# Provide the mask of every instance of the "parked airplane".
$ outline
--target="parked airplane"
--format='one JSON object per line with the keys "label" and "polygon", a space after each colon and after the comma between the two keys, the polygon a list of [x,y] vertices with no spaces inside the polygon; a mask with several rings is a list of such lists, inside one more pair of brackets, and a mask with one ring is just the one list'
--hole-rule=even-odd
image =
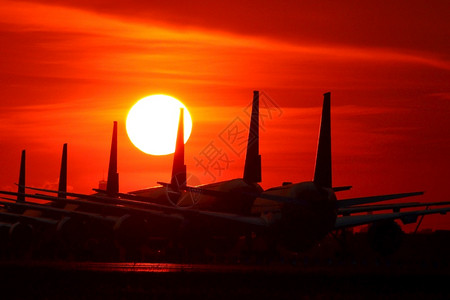
{"label": "parked airplane", "polygon": [[[173,196],[177,197],[176,183],[185,178],[184,147],[174,158],[172,184],[168,187],[156,187],[145,190],[145,197],[137,195],[119,193],[119,175],[117,171],[117,122],[114,123],[106,190],[93,189],[98,193],[91,195],[81,195],[67,192],[67,144],[64,145],[62,158],[58,191],[50,191],[43,189],[36,190],[57,193],[59,201],[54,201],[53,197],[36,194],[25,194],[25,150],[22,154],[18,188],[18,193],[4,192],[4,194],[17,195],[16,199],[6,198],[0,204],[5,207],[0,213],[0,218],[13,220],[3,226],[10,231],[3,240],[14,240],[23,245],[27,242],[27,247],[31,246],[32,235],[41,235],[45,232],[52,231],[56,233],[53,237],[58,238],[57,245],[66,244],[66,250],[76,245],[81,246],[94,240],[110,246],[111,240],[115,241],[117,246],[124,248],[128,252],[136,252],[138,248],[148,243],[148,237],[152,237],[153,247],[156,241],[157,247],[167,241],[173,231],[174,218],[170,219],[171,223],[166,225],[165,216],[152,216],[153,222],[157,221],[164,225],[156,233],[152,227],[148,227],[148,223],[143,215],[147,211],[143,209],[133,209],[133,207],[125,207],[120,205],[123,201],[127,204],[133,203],[122,199],[129,198],[142,201],[160,202],[169,205]],[[25,198],[37,199],[50,201],[51,206],[25,201]],[[104,196],[114,197],[120,203],[117,205]],[[183,110],[181,110],[179,123],[182,129],[183,119]],[[180,130],[177,139],[183,141],[183,130]],[[20,238],[16,238],[18,229],[22,229]],[[67,196],[74,196],[80,199],[67,199]],[[89,201],[79,200],[83,198],[95,201]]]}
{"label": "parked airplane", "polygon": [[[175,205],[161,201],[157,201],[147,196],[148,190],[127,194],[118,193],[118,180],[114,181],[113,187],[104,194],[86,195],[59,191],[59,197],[25,194],[20,183],[18,193],[0,191],[1,194],[17,195],[17,202],[23,202],[24,197],[32,197],[59,203],[67,203],[79,205],[81,212],[88,213],[102,211],[101,215],[119,217],[125,234],[136,237],[135,232],[142,232],[146,235],[166,238],[173,243],[179,243],[184,247],[203,247],[217,244],[221,246],[235,242],[239,236],[250,236],[252,232],[262,236],[273,245],[279,245],[291,251],[301,251],[311,247],[333,231],[371,223],[375,235],[394,234],[400,230],[395,220],[400,220],[405,224],[416,222],[419,216],[438,213],[443,214],[450,210],[450,207],[428,209],[428,205],[447,206],[449,202],[372,205],[366,204],[419,195],[423,192],[407,193],[338,200],[335,193],[351,187],[332,187],[331,153],[330,93],[324,94],[324,100],[314,176],[312,181],[284,185],[264,190],[257,183],[261,181],[261,165],[258,141],[258,122],[259,93],[255,91],[252,108],[252,116],[243,178],[207,185],[192,187],[185,184],[185,170],[184,159],[174,159],[181,168],[174,170],[171,183],[163,185],[176,195]],[[351,214],[393,209],[392,213],[356,215]],[[422,207],[427,209],[399,212],[402,208]],[[184,153],[184,144],[177,143],[177,154]],[[194,194],[198,194],[195,204],[189,198]],[[79,197],[81,199],[69,199],[61,196]],[[179,129],[178,139],[183,131]],[[165,191],[162,187],[157,191]]]}

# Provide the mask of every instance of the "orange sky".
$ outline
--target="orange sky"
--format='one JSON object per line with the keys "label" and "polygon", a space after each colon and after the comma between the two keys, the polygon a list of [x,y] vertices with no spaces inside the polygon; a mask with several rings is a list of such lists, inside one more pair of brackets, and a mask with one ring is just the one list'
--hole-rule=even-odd
{"label": "orange sky", "polygon": [[[263,91],[266,100],[276,106],[272,117],[266,120],[261,137],[263,177],[262,187],[267,188],[288,181],[310,180],[312,176],[323,92],[332,92],[333,175],[335,185],[353,185],[353,191],[340,194],[345,197],[425,190],[424,201],[449,200],[446,186],[450,175],[450,39],[450,3],[436,0],[432,5],[419,1],[379,1],[369,4],[359,1],[283,1],[283,5],[270,1],[255,1],[245,5],[242,1],[228,1],[223,4],[206,5],[203,1],[163,1],[151,4],[147,1],[36,1],[0,1],[0,84],[2,93],[0,115],[0,188],[15,189],[21,149],[27,149],[27,182],[37,186],[52,186],[57,182],[62,144],[69,143],[69,184],[76,192],[89,192],[106,173],[113,120],[119,121],[119,169],[122,192],[153,185],[158,181],[169,181],[172,157],[154,157],[143,154],[130,143],[124,130],[125,115],[133,103],[148,94],[163,93],[177,97],[189,107],[194,120],[193,131],[186,150],[188,169],[195,177],[190,184],[207,183],[213,179],[195,162],[211,142],[231,160],[225,170],[212,172],[216,181],[242,176],[243,158],[223,142],[223,132],[240,121],[249,122],[245,110],[255,89]],[[425,217],[423,227],[450,228],[450,216]]]}

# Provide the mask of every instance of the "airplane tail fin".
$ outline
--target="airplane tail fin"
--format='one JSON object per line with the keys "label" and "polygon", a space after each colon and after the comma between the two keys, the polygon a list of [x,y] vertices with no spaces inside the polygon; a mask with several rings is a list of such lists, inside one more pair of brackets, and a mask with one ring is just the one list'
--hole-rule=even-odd
{"label": "airplane tail fin", "polygon": [[178,187],[186,185],[186,167],[184,159],[184,154],[185,150],[184,145],[184,110],[182,107],[180,110],[180,114],[178,126],[177,136],[173,162],[171,182],[171,187],[178,189]]}
{"label": "airplane tail fin", "polygon": [[331,131],[330,108],[330,92],[324,94],[324,98],[321,121],[319,137],[316,160],[314,178],[314,182],[319,185],[323,187],[330,188],[332,187],[332,176],[331,153]]}
{"label": "airplane tail fin", "polygon": [[108,172],[106,192],[111,195],[117,194],[119,191],[119,175],[117,171],[117,121],[114,121],[112,138],[110,156]]}
{"label": "airplane tail fin", "polygon": [[250,183],[256,183],[261,182],[261,156],[259,153],[259,91],[254,91],[253,96],[252,108],[250,126],[247,148],[244,170],[243,178],[245,182]]}
{"label": "airplane tail fin", "polygon": [[62,198],[66,198],[67,186],[67,143],[63,145],[63,150],[61,164],[60,175],[59,180],[58,197]]}
{"label": "airplane tail fin", "polygon": [[22,150],[20,168],[20,172],[19,176],[18,189],[17,201],[20,202],[24,202],[25,200],[25,196],[22,195],[25,193],[25,163],[26,151],[24,150]]}

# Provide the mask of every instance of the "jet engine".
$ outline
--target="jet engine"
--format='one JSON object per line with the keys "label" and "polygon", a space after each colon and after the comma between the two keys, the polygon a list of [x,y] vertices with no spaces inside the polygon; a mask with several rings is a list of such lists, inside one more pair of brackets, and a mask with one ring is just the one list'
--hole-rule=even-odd
{"label": "jet engine", "polygon": [[59,249],[58,253],[60,257],[65,257],[76,256],[73,258],[78,258],[80,256],[86,241],[88,238],[88,232],[87,227],[85,223],[82,219],[70,217],[65,217],[58,222],[56,229],[58,239]]}
{"label": "jet engine", "polygon": [[114,234],[115,240],[119,246],[129,250],[136,250],[140,247],[144,245],[147,239],[148,235],[149,224],[146,219],[137,216],[133,216],[126,214],[118,219],[114,226]]}
{"label": "jet engine", "polygon": [[321,188],[317,186],[312,182],[301,183],[282,187],[290,189],[290,196],[297,199],[298,203],[285,203],[282,208],[280,218],[278,222],[274,223],[273,229],[275,235],[282,246],[291,251],[297,252],[306,250],[314,245],[324,237],[334,226],[336,218],[335,204],[336,198],[334,194],[331,190]]}
{"label": "jet engine", "polygon": [[399,248],[401,244],[403,239],[404,233],[399,225],[394,221],[390,220],[373,223],[369,228],[368,233],[368,237],[370,245],[374,250],[383,255],[389,255],[395,252]]}
{"label": "jet engine", "polygon": [[9,230],[9,235],[12,252],[11,254],[16,257],[21,257],[27,253],[31,249],[33,241],[33,228],[31,225],[20,222],[15,222],[17,223],[12,224]]}

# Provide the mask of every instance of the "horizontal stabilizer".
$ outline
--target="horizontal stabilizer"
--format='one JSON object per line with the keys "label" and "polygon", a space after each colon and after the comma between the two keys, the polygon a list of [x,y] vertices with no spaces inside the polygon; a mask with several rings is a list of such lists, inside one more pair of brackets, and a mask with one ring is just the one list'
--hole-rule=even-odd
{"label": "horizontal stabilizer", "polygon": [[15,201],[14,202],[18,200],[16,199],[5,197],[0,197],[0,199],[11,201]]}
{"label": "horizontal stabilizer", "polygon": [[334,187],[331,189],[335,192],[337,192],[349,190],[353,187],[351,186],[343,186],[339,187]]}
{"label": "horizontal stabilizer", "polygon": [[[123,199],[134,200],[144,202],[151,202],[155,199],[151,198],[153,197],[135,195],[127,193],[117,193],[110,195],[109,193],[108,196],[111,197],[120,197],[118,198]],[[104,190],[97,189],[93,189],[94,191],[99,193],[99,194],[105,195],[106,191]]]}
{"label": "horizontal stabilizer", "polygon": [[413,192],[409,193],[405,193],[395,194],[385,195],[375,196],[365,197],[346,199],[337,201],[337,208],[341,208],[348,207],[356,205],[360,205],[370,203],[385,201],[402,198],[414,196],[422,195],[425,193],[423,192]]}

